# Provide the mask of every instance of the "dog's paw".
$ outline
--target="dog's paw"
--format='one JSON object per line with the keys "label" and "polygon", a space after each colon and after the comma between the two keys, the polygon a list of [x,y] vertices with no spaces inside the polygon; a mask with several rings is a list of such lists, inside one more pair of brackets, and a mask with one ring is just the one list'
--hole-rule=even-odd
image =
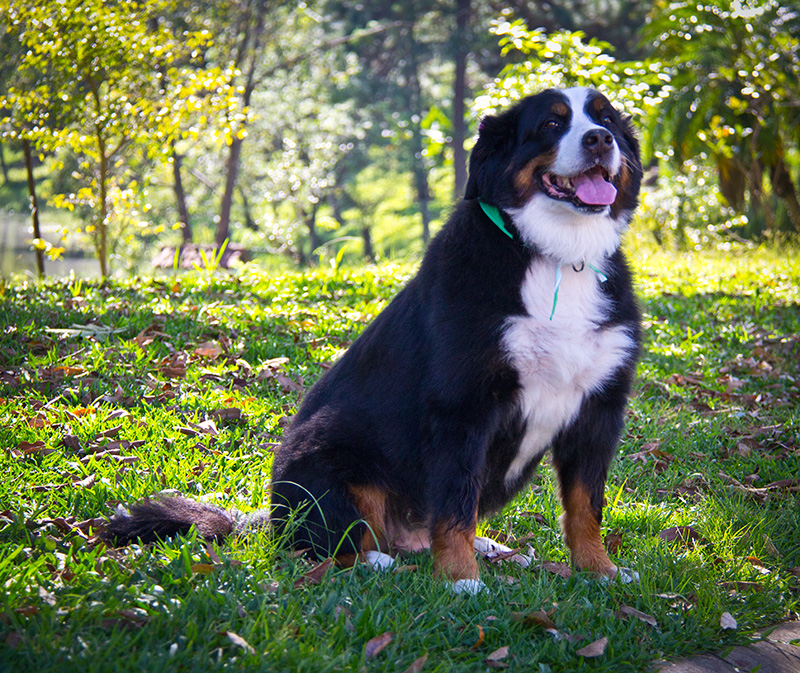
{"label": "dog's paw", "polygon": [[473,545],[475,550],[483,554],[497,554],[511,551],[511,548],[495,541],[489,538],[477,536],[475,536]]}
{"label": "dog's paw", "polygon": [[462,579],[449,583],[450,589],[456,594],[476,595],[482,592],[486,589],[486,585],[479,579]]}
{"label": "dog's paw", "polygon": [[622,582],[623,584],[638,583],[640,580],[640,576],[638,572],[629,568],[618,567],[617,569],[616,580]]}
{"label": "dog's paw", "polygon": [[373,570],[380,571],[390,570],[395,564],[395,559],[390,555],[377,551],[367,551],[364,555],[365,561],[370,565]]}
{"label": "dog's paw", "polygon": [[617,581],[626,584],[639,582],[640,576],[638,572],[629,568],[613,566],[610,571],[603,572],[597,575],[597,579],[601,582],[605,583],[613,581]]}

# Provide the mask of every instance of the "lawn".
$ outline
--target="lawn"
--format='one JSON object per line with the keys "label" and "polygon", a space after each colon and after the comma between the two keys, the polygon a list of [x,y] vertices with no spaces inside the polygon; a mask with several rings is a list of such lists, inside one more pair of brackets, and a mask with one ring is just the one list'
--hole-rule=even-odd
{"label": "lawn", "polygon": [[570,569],[558,527],[559,507],[550,468],[544,463],[530,488],[481,530],[532,557],[529,568],[505,559],[481,561],[487,591],[475,597],[454,595],[431,575],[428,555],[407,556],[393,573],[316,567],[287,553],[265,532],[213,547],[192,536],[149,548],[107,549],[97,540],[98,525],[116,506],[168,488],[248,511],[266,502],[271,454],[303,393],[407,280],[414,267],[389,265],[269,276],[247,267],[231,276],[201,272],[178,277],[138,278],[101,284],[76,281],[7,282],[0,287],[0,572],[0,671],[339,671],[603,671],[641,671],[657,657],[671,658],[748,641],[755,630],[795,616],[800,608],[800,266],[797,255],[761,251],[639,256],[634,260],[645,321],[646,343],[627,430],[607,486],[604,532],[612,558],[640,572],[639,584],[606,583]]}

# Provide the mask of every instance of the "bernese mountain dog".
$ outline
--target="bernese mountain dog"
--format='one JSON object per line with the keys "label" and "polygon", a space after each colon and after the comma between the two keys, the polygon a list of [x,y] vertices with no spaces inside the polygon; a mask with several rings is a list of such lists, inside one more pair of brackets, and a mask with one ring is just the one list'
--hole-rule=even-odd
{"label": "bernese mountain dog", "polygon": [[506,111],[483,119],[471,158],[465,196],[428,248],[418,272],[306,396],[274,456],[270,510],[247,515],[176,497],[151,498],[120,512],[109,521],[105,536],[112,542],[150,541],[188,531],[193,524],[203,536],[217,538],[269,522],[290,545],[317,558],[335,557],[344,564],[406,550],[432,549],[434,573],[461,586],[480,587],[475,553],[477,520],[501,509],[525,486],[543,455],[549,448],[563,505],[562,528],[573,562],[582,569],[613,578],[618,572],[604,549],[600,531],[606,476],[622,430],[640,343],[640,318],[620,240],[636,206],[642,174],[638,143],[631,122],[594,89],[547,90],[522,100]]}

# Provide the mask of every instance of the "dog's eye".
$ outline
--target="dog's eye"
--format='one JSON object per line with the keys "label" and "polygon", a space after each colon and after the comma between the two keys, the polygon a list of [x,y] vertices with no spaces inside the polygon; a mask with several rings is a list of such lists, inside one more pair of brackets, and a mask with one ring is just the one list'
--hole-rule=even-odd
{"label": "dog's eye", "polygon": [[544,128],[550,130],[556,130],[561,128],[562,124],[559,120],[553,119],[547,120],[544,125]]}
{"label": "dog's eye", "polygon": [[606,115],[602,117],[601,121],[603,125],[608,126],[613,125],[614,121],[611,115]]}

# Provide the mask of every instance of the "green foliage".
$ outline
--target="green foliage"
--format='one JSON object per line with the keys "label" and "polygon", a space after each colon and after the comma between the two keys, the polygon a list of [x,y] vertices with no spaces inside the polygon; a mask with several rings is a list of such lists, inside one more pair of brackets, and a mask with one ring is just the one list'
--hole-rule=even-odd
{"label": "green foliage", "polygon": [[659,63],[627,62],[617,61],[610,53],[612,49],[610,44],[594,39],[586,41],[583,33],[563,31],[548,34],[542,29],[528,29],[523,21],[498,20],[492,23],[492,31],[499,37],[503,55],[512,57],[513,62],[506,66],[485,93],[476,100],[477,112],[483,112],[507,105],[523,97],[550,87],[584,86],[597,88],[631,114],[640,115],[646,114],[659,103],[660,93],[657,85],[665,79]]}
{"label": "green foliage", "polygon": [[742,212],[746,193],[750,196],[750,210],[769,227],[774,226],[774,205],[768,201],[768,187],[783,203],[793,227],[800,232],[800,208],[787,150],[800,141],[800,127],[797,123],[797,92],[800,88],[800,16],[795,5],[777,0],[717,0],[713,3],[667,2],[663,0],[655,5],[645,30],[644,41],[653,45],[654,56],[664,61],[670,76],[669,94],[651,119],[650,130],[655,142],[667,147],[659,154],[679,164],[687,160],[708,159],[717,169],[721,191],[730,205]]}
{"label": "green foliage", "polygon": [[52,201],[57,207],[80,208],[88,220],[84,230],[94,243],[104,277],[108,273],[107,258],[116,238],[124,237],[137,217],[135,206],[141,187],[133,171],[134,158],[141,155],[147,160],[164,160],[174,140],[200,131],[198,126],[185,131],[185,119],[207,113],[208,107],[226,107],[226,77],[220,69],[199,70],[194,60],[200,48],[212,38],[206,30],[174,32],[166,18],[174,7],[174,1],[142,2],[138,0],[43,2],[29,4],[2,1],[1,7],[7,29],[19,40],[16,67],[0,105],[5,136],[27,139],[42,152],[70,153],[79,160],[74,176],[82,186],[74,193],[58,195]]}

